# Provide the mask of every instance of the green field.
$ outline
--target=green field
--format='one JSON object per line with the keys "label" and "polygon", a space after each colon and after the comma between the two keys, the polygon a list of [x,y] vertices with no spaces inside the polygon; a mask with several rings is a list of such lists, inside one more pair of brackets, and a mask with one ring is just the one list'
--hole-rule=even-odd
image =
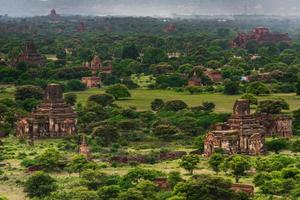
{"label": "green field", "polygon": [[[189,106],[196,106],[201,104],[206,101],[211,101],[215,103],[217,112],[231,112],[234,102],[242,95],[226,95],[219,93],[205,93],[201,94],[191,95],[187,92],[178,92],[171,90],[154,90],[140,89],[130,90],[132,97],[130,98],[116,101],[117,104],[123,107],[127,107],[134,106],[139,110],[146,110],[150,109],[150,105],[154,98],[159,98],[165,101],[174,100],[176,99],[185,101]],[[287,94],[276,94],[265,96],[257,97],[261,100],[266,99],[270,99],[276,97],[280,97],[286,100],[290,107],[290,111],[300,109],[300,97],[293,93]],[[81,92],[75,92],[78,97],[77,101],[84,104],[91,95],[104,93],[104,89],[98,89],[94,88]],[[7,98],[13,98],[13,90],[9,89],[6,93],[0,93],[0,99]]]}
{"label": "green field", "polygon": [[[150,109],[150,105],[154,98],[159,98],[165,101],[173,100],[177,99],[185,101],[189,106],[196,106],[201,104],[206,101],[211,101],[215,103],[217,112],[231,112],[234,103],[236,99],[237,99],[242,95],[226,95],[218,93],[210,94],[208,93],[192,95],[186,92],[178,92],[170,90],[155,90],[140,89],[132,90],[131,91],[132,98],[117,101],[117,104],[123,107],[135,106],[139,110],[146,110]],[[268,96],[258,97],[260,100],[264,99],[268,99],[276,97],[280,97],[286,100],[290,106],[290,111],[292,111],[300,108],[300,97],[295,95],[296,94],[276,94]],[[78,98],[78,102],[85,103],[90,95],[104,93],[104,89],[92,89],[82,92],[77,92]]]}

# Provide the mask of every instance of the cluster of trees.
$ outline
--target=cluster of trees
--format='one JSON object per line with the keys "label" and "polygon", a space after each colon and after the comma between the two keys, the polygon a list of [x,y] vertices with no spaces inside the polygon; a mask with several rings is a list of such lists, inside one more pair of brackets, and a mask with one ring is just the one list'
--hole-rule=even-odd
{"label": "cluster of trees", "polygon": [[[58,184],[56,179],[42,172],[39,172],[31,176],[25,183],[25,191],[29,197],[47,200],[69,200],[74,199],[99,200],[110,200],[114,199],[123,200],[140,200],[149,199],[153,200],[166,199],[170,200],[185,199],[197,200],[216,199],[225,200],[229,199],[240,200],[245,200],[250,198],[244,193],[237,193],[231,190],[231,183],[229,180],[213,176],[203,175],[194,176],[185,181],[178,172],[171,172],[168,174],[163,174],[159,171],[136,168],[131,170],[123,176],[111,175],[106,174],[98,170],[86,170],[81,173],[79,178],[79,182],[74,185],[71,185],[58,188]],[[167,178],[167,182],[171,187],[167,190],[163,189],[153,182],[156,178],[160,178],[165,177]]]}

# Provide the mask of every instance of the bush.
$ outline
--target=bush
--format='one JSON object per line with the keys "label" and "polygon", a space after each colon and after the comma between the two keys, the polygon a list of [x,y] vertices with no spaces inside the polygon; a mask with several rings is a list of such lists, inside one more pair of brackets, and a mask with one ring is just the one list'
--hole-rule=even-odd
{"label": "bush", "polygon": [[153,111],[157,111],[161,110],[164,106],[165,105],[163,100],[161,99],[154,99],[151,103],[151,108]]}
{"label": "bush", "polygon": [[111,86],[106,89],[106,93],[112,95],[117,101],[120,98],[130,97],[131,95],[128,89],[125,85],[120,84],[116,84],[112,86]]}
{"label": "bush", "polygon": [[15,99],[18,100],[25,100],[31,98],[38,100],[42,100],[44,95],[44,92],[42,88],[36,86],[30,85],[27,85],[23,86],[17,87],[15,94]]}
{"label": "bush", "polygon": [[184,101],[180,100],[174,100],[166,102],[164,109],[168,111],[174,111],[176,112],[180,110],[186,109],[188,107],[187,105]]}
{"label": "bush", "polygon": [[97,95],[92,95],[87,99],[90,101],[96,102],[97,103],[103,106],[104,107],[112,104],[114,100],[114,97],[112,95],[108,94],[95,94]]}
{"label": "bush", "polygon": [[272,139],[271,141],[267,141],[266,144],[267,150],[269,151],[273,151],[277,154],[282,150],[287,149],[289,145],[288,141],[286,140],[288,139],[279,138],[275,138],[277,139]]}
{"label": "bush", "polygon": [[159,125],[155,127],[153,131],[154,135],[160,138],[165,139],[169,139],[171,138],[178,133],[178,129],[177,131],[176,127],[169,125]]}
{"label": "bush", "polygon": [[32,176],[25,182],[25,186],[24,190],[30,198],[35,198],[33,197],[42,198],[48,196],[49,194],[57,189],[56,181],[50,176],[49,175],[42,172],[38,172]]}
{"label": "bush", "polygon": [[77,95],[73,93],[67,93],[69,94],[65,94],[64,97],[65,102],[70,105],[73,106],[75,105],[77,99]]}
{"label": "bush", "polygon": [[246,90],[248,94],[249,93],[257,95],[263,95],[270,94],[270,89],[264,84],[260,82],[254,82],[252,83],[248,86]]}
{"label": "bush", "polygon": [[240,92],[240,87],[239,82],[235,81],[227,80],[225,80],[224,85],[224,93],[228,95],[232,95],[237,94]]}
{"label": "bush", "polygon": [[71,80],[67,82],[67,89],[71,91],[82,91],[86,90],[86,85],[81,82],[82,81],[76,80]]}
{"label": "bush", "polygon": [[258,106],[257,108],[257,112],[260,113],[278,114],[280,114],[283,108],[284,109],[289,109],[289,105],[282,99],[278,99],[280,100],[268,100],[260,101]]}

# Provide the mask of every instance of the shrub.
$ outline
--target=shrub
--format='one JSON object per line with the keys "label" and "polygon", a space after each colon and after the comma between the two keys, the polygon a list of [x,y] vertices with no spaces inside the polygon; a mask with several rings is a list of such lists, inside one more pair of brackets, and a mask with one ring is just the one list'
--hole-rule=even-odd
{"label": "shrub", "polygon": [[106,89],[106,93],[112,95],[117,101],[120,98],[130,97],[131,95],[128,89],[125,85],[120,84],[116,84],[112,86],[111,86]]}
{"label": "shrub", "polygon": [[81,82],[82,81],[76,80],[71,80],[67,82],[67,89],[71,91],[82,91],[86,90],[86,85]]}
{"label": "shrub", "polygon": [[64,97],[65,102],[70,105],[73,106],[75,105],[77,99],[77,95],[73,93],[67,93],[69,94],[65,94]]}
{"label": "shrub", "polygon": [[50,176],[49,175],[42,172],[38,172],[32,176],[25,182],[25,186],[24,190],[30,198],[34,198],[35,197],[40,198],[48,196],[49,194],[57,189],[56,181]]}
{"label": "shrub", "polygon": [[246,90],[248,94],[249,93],[257,95],[261,95],[270,94],[270,89],[264,84],[260,82],[254,82],[252,83],[248,86]]}
{"label": "shrub", "polygon": [[97,103],[103,106],[104,107],[112,104],[114,100],[114,97],[112,95],[108,94],[95,94],[97,95],[92,95],[87,99],[90,101],[96,102]]}
{"label": "shrub", "polygon": [[160,138],[165,139],[169,139],[171,138],[178,133],[178,129],[177,131],[176,127],[169,125],[159,125],[155,127],[153,131],[154,135]]}
{"label": "shrub", "polygon": [[161,99],[154,99],[151,103],[151,108],[153,111],[157,111],[161,110],[164,106],[165,105],[163,100]]}
{"label": "shrub", "polygon": [[166,102],[165,107],[164,106],[165,110],[170,111],[174,111],[176,112],[180,110],[186,109],[188,107],[186,103],[184,101],[180,100],[174,100]]}
{"label": "shrub", "polygon": [[39,100],[42,100],[44,95],[44,92],[42,88],[36,86],[30,85],[27,85],[23,86],[17,87],[15,94],[15,99],[18,100],[23,100],[31,98]]}

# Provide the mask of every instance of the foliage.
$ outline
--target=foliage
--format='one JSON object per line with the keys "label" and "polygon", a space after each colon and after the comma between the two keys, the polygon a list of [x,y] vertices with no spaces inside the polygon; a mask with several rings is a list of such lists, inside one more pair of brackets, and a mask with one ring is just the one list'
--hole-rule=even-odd
{"label": "foliage", "polygon": [[154,99],[151,103],[151,108],[153,111],[157,111],[161,110],[164,106],[165,104],[163,100],[161,99]]}
{"label": "foliage", "polygon": [[56,181],[50,176],[49,175],[42,172],[37,172],[37,173],[33,175],[25,182],[25,186],[24,190],[30,198],[36,197],[40,198],[48,196],[49,194],[57,189]]}
{"label": "foliage", "polygon": [[224,160],[224,155],[223,155],[219,153],[216,153],[212,154],[209,160],[209,164],[210,166],[213,170],[214,171],[215,171],[217,175],[219,171],[220,173],[220,168],[222,163],[223,163],[225,159]]}
{"label": "foliage", "polygon": [[224,93],[230,95],[238,94],[240,90],[240,86],[238,82],[236,81],[226,80],[224,83]]}
{"label": "foliage", "polygon": [[241,177],[245,175],[246,175],[247,170],[249,170],[251,166],[251,163],[250,163],[248,158],[244,156],[240,155],[235,155],[231,157],[230,157],[225,160],[225,164],[224,165],[225,169],[229,170],[230,172],[235,178],[236,183],[238,183]]}
{"label": "foliage", "polygon": [[42,100],[44,95],[44,92],[42,88],[36,86],[30,85],[27,85],[23,86],[17,87],[15,94],[15,99],[18,100],[25,100],[29,98],[37,99],[38,100]]}
{"label": "foliage", "polygon": [[197,164],[198,164],[200,160],[198,156],[196,155],[187,155],[182,157],[180,163],[180,167],[181,167],[188,171],[190,175],[192,175],[194,170],[195,169],[197,168]]}
{"label": "foliage", "polygon": [[175,100],[171,101],[167,101],[165,104],[164,109],[168,111],[175,111],[175,112],[179,111],[183,109],[186,109],[188,107],[186,103],[184,101],[180,100]]}
{"label": "foliage", "polygon": [[112,104],[114,100],[114,97],[112,95],[108,94],[94,94],[96,95],[92,95],[87,99],[90,101],[96,102],[97,103],[103,106],[104,107]]}
{"label": "foliage", "polygon": [[132,95],[129,92],[128,88],[124,85],[120,84],[116,84],[116,85],[111,86],[106,89],[106,93],[112,95],[117,100],[121,98],[129,97]]}
{"label": "foliage", "polygon": [[280,151],[288,148],[289,144],[287,140],[282,138],[276,138],[266,142],[266,147],[268,151],[273,151],[277,154],[279,154]]}
{"label": "foliage", "polygon": [[260,101],[257,108],[257,112],[260,113],[278,114],[280,114],[283,108],[284,109],[289,109],[289,105],[282,99],[278,99],[280,100],[268,100]]}
{"label": "foliage", "polygon": [[77,98],[77,95],[73,93],[68,93],[64,95],[64,99],[66,103],[72,106],[74,106],[76,102]]}
{"label": "foliage", "polygon": [[259,95],[263,95],[270,94],[270,89],[264,84],[260,82],[254,82],[252,83],[247,87],[246,92],[252,94]]}
{"label": "foliage", "polygon": [[81,82],[82,81],[76,80],[69,80],[66,85],[68,90],[73,91],[82,91],[86,90],[86,85]]}
{"label": "foliage", "polygon": [[[179,183],[175,188],[173,194],[185,197],[184,199],[195,200],[214,200],[218,199],[219,200],[238,199],[239,195],[235,193],[230,189],[231,185],[230,181],[227,180],[219,177],[215,177],[207,175],[198,175],[194,177],[185,182]],[[247,197],[244,199],[248,199]]]}

